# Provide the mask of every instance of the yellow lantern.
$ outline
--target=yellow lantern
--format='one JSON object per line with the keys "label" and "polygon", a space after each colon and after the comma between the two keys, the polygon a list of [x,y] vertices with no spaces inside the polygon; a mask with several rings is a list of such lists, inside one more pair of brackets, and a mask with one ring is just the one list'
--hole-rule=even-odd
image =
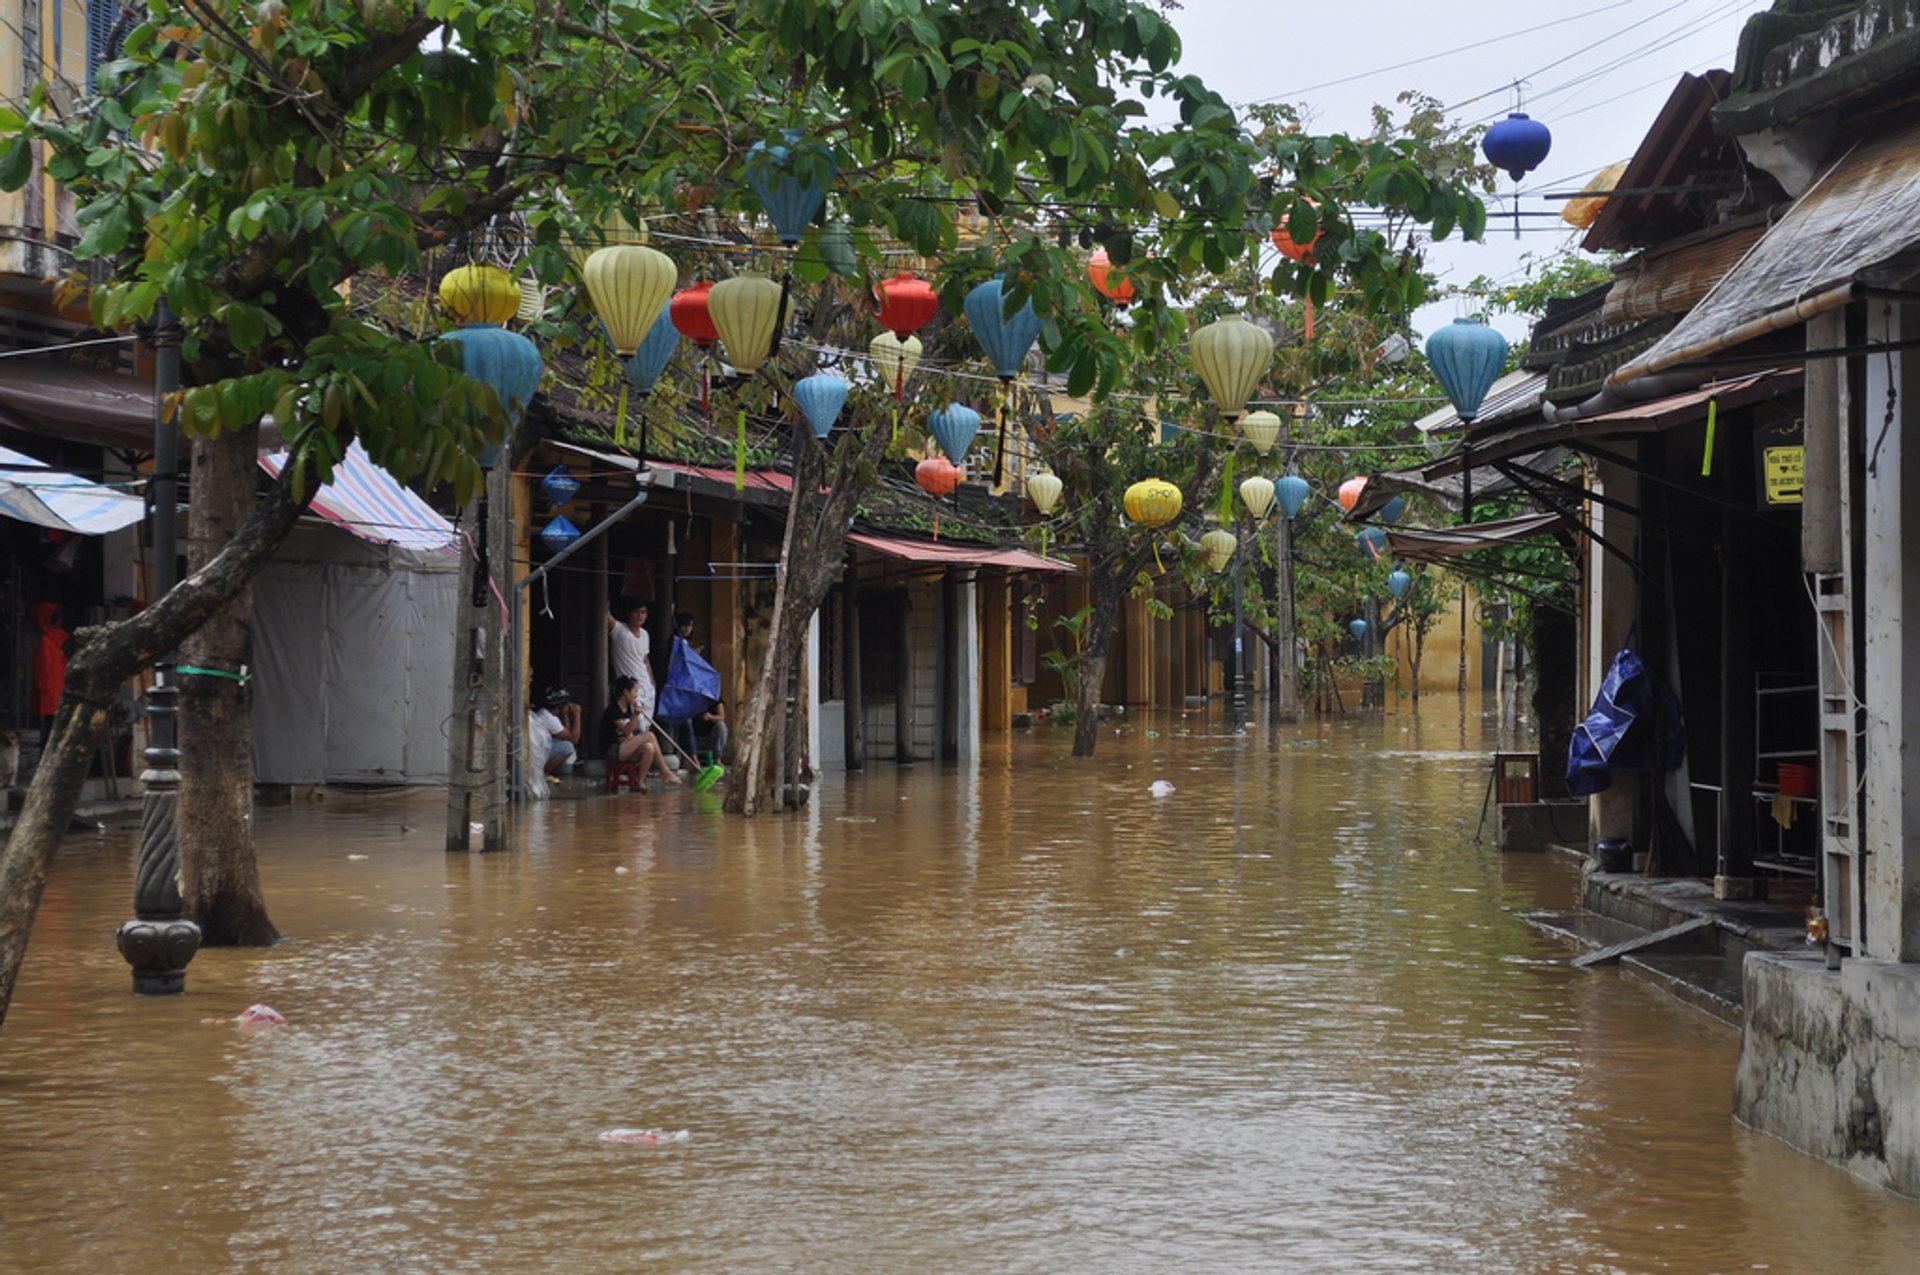
{"label": "yellow lantern", "polygon": [[1178,517],[1183,505],[1183,499],[1179,488],[1163,479],[1151,478],[1133,484],[1124,492],[1123,503],[1127,517],[1149,529],[1161,527]]}
{"label": "yellow lantern", "polygon": [[461,325],[484,323],[500,325],[515,317],[521,302],[521,288],[506,270],[491,265],[469,264],[448,272],[440,282],[439,293],[444,306],[452,318]]}
{"label": "yellow lantern", "polygon": [[617,210],[603,217],[597,226],[584,229],[577,237],[570,237],[568,249],[578,268],[584,270],[585,260],[600,247],[635,244],[644,245],[651,241],[647,221],[643,218],[636,224]]}
{"label": "yellow lantern", "polygon": [[1240,422],[1241,432],[1260,456],[1267,456],[1277,441],[1282,421],[1276,414],[1265,410],[1256,410],[1245,415]]}
{"label": "yellow lantern", "polygon": [[1233,556],[1237,548],[1237,538],[1231,533],[1221,528],[1215,528],[1203,534],[1200,539],[1207,556],[1211,569],[1216,572],[1222,571]]}
{"label": "yellow lantern", "polygon": [[619,358],[630,359],[654,325],[677,284],[678,272],[670,257],[651,248],[629,244],[601,248],[588,255],[582,271],[592,305],[605,326]]}
{"label": "yellow lantern", "polygon": [[1276,488],[1274,483],[1263,476],[1254,475],[1239,484],[1239,494],[1251,515],[1257,520],[1264,519],[1272,507],[1276,498]]}
{"label": "yellow lantern", "polygon": [[1274,348],[1274,339],[1267,331],[1249,322],[1241,314],[1233,313],[1224,316],[1194,333],[1190,341],[1190,356],[1223,417],[1234,419],[1243,414],[1246,401],[1266,373]]}
{"label": "yellow lantern", "polygon": [[1038,512],[1044,515],[1050,514],[1057,503],[1063,488],[1062,480],[1052,472],[1044,470],[1028,475],[1025,485],[1026,493]]}
{"label": "yellow lantern", "polygon": [[1568,200],[1561,210],[1561,220],[1581,230],[1590,228],[1607,202],[1607,198],[1624,177],[1628,165],[1626,161],[1620,161],[1601,170],[1582,187],[1582,197]]}
{"label": "yellow lantern", "polygon": [[903,340],[890,331],[884,331],[870,341],[870,353],[876,370],[897,401],[903,396],[905,381],[920,361],[923,349],[921,341],[911,334]]}
{"label": "yellow lantern", "polygon": [[708,304],[709,315],[725,349],[728,363],[739,372],[751,375],[771,353],[773,339],[780,317],[782,290],[781,285],[763,275],[740,275],[715,284],[709,293]]}

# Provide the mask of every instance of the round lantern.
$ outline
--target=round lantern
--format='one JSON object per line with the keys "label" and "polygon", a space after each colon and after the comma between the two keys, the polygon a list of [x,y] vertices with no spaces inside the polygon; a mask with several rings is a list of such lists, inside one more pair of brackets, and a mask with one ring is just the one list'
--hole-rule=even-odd
{"label": "round lantern", "polygon": [[779,239],[786,245],[798,245],[808,225],[823,209],[828,186],[837,174],[831,151],[817,143],[803,144],[805,133],[799,129],[784,129],[779,142],[757,142],[747,154],[744,165],[747,182],[773,222]]}
{"label": "round lantern", "polygon": [[1177,517],[1182,510],[1183,500],[1180,489],[1171,483],[1156,478],[1140,481],[1130,486],[1123,495],[1123,506],[1128,517],[1143,526],[1152,529],[1165,525]]}
{"label": "round lantern", "polygon": [[928,414],[929,431],[945,456],[956,465],[963,463],[979,431],[981,418],[978,412],[962,404],[950,403]]}
{"label": "round lantern", "polygon": [[1043,515],[1051,514],[1063,490],[1062,480],[1050,471],[1039,471],[1028,476],[1025,483],[1026,493],[1037,511]]}
{"label": "round lantern", "polygon": [[912,339],[914,333],[931,321],[939,309],[938,296],[930,284],[910,273],[902,272],[876,285],[873,294],[877,302],[880,321],[900,343]]}
{"label": "round lantern", "polygon": [[1011,382],[1019,373],[1021,366],[1039,334],[1041,323],[1029,302],[1011,316],[1004,314],[1002,280],[995,278],[977,286],[967,294],[963,309],[976,338],[1002,382]]}
{"label": "round lantern", "polygon": [[1129,305],[1136,295],[1135,285],[1126,277],[1112,278],[1113,268],[1107,249],[1099,248],[1092,253],[1088,262],[1089,279],[1095,289],[1119,307],[1123,308]]}
{"label": "round lantern", "polygon": [[1388,549],[1388,540],[1386,531],[1376,527],[1368,527],[1356,535],[1356,542],[1371,561],[1381,561],[1386,557]]}
{"label": "round lantern", "polygon": [[557,552],[581,537],[582,532],[563,515],[557,515],[541,532],[541,539],[550,549]]}
{"label": "round lantern", "polygon": [[739,275],[714,284],[708,296],[708,310],[729,364],[740,373],[752,374],[771,353],[773,339],[779,322],[783,291],[780,285],[764,275]]}
{"label": "round lantern", "polygon": [[[1325,232],[1320,228],[1316,216],[1316,228],[1312,239],[1305,246],[1299,243],[1290,235],[1291,217],[1273,229],[1270,236],[1275,247],[1286,259],[1301,263],[1311,259],[1315,247]],[[1307,198],[1306,203],[1318,213],[1318,202]]]}
{"label": "round lantern", "polygon": [[850,387],[846,378],[830,373],[816,373],[797,382],[793,387],[792,396],[801,409],[816,437],[824,440],[829,434],[846,402]]}
{"label": "round lantern", "polygon": [[915,481],[926,492],[937,499],[950,493],[964,480],[964,470],[939,455],[920,461],[915,470]]}
{"label": "round lantern", "polygon": [[1537,167],[1548,155],[1551,145],[1551,134],[1546,126],[1521,112],[1515,112],[1490,127],[1483,139],[1483,150],[1488,160],[1497,167],[1506,171],[1516,181]]}
{"label": "round lantern", "polygon": [[1259,455],[1264,456],[1270,453],[1278,438],[1282,422],[1279,416],[1267,410],[1256,410],[1245,415],[1240,422],[1241,432]]}
{"label": "round lantern", "polygon": [[1365,619],[1355,618],[1348,623],[1348,630],[1356,641],[1363,640],[1369,629],[1368,623]]}
{"label": "round lantern", "polygon": [[[497,326],[480,324],[458,328],[440,338],[460,345],[462,369],[470,377],[483,381],[493,387],[504,416],[503,442],[518,426],[526,407],[539,388],[544,367],[537,347],[529,338]],[[477,457],[483,468],[491,468],[498,458],[502,443],[483,448]]]}
{"label": "round lantern", "polygon": [[1298,515],[1311,491],[1309,483],[1304,479],[1296,475],[1286,475],[1275,483],[1276,497],[1284,517],[1290,521]]}
{"label": "round lantern", "polygon": [[508,272],[496,266],[469,263],[450,271],[440,280],[439,293],[443,306],[456,323],[463,325],[480,323],[502,324],[515,317],[519,310],[521,299],[520,287]]}
{"label": "round lantern", "polygon": [[1275,483],[1262,476],[1255,475],[1242,481],[1239,486],[1239,493],[1250,514],[1257,520],[1264,519],[1273,506],[1276,498]]}
{"label": "round lantern", "polygon": [[1405,498],[1401,496],[1394,496],[1385,503],[1377,512],[1375,516],[1381,522],[1388,525],[1396,525],[1404,514],[1406,506]]}
{"label": "round lantern", "polygon": [[1223,570],[1234,554],[1237,548],[1237,539],[1232,533],[1216,527],[1200,536],[1201,544],[1206,553],[1210,568],[1216,572]]}
{"label": "round lantern", "polygon": [[629,244],[600,248],[587,257],[582,272],[592,305],[606,327],[617,354],[623,359],[633,355],[652,327],[677,283],[677,271],[671,259],[652,248]]}
{"label": "round lantern", "polygon": [[1498,377],[1508,352],[1507,340],[1480,318],[1458,318],[1429,337],[1426,347],[1428,361],[1461,419],[1469,422],[1476,417],[1487,392]]}
{"label": "round lantern", "polygon": [[678,345],[680,333],[672,321],[669,304],[662,307],[651,329],[630,358],[623,361],[623,369],[632,388],[643,395],[650,393]]}
{"label": "round lantern", "polygon": [[1274,337],[1236,313],[1225,315],[1195,332],[1190,341],[1190,357],[1223,417],[1231,420],[1243,415],[1246,401],[1267,371],[1274,347]]}
{"label": "round lantern", "polygon": [[710,295],[714,284],[709,281],[701,281],[674,294],[669,305],[670,321],[675,329],[703,351],[718,342],[719,337],[710,314]]}
{"label": "round lantern", "polygon": [[1350,512],[1355,508],[1367,482],[1366,477],[1354,477],[1342,483],[1338,490],[1337,497],[1342,509]]}
{"label": "round lantern", "polygon": [[870,342],[870,353],[876,370],[897,401],[903,398],[905,381],[920,360],[923,346],[917,337],[909,336],[902,339],[890,331],[881,333]]}
{"label": "round lantern", "polygon": [[1412,575],[1403,569],[1396,569],[1389,574],[1387,581],[1387,586],[1392,597],[1397,601],[1403,599],[1412,585],[1413,579]]}

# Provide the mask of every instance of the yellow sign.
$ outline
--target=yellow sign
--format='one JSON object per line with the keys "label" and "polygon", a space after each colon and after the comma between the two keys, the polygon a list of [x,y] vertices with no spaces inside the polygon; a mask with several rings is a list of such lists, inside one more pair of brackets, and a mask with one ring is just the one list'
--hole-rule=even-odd
{"label": "yellow sign", "polygon": [[1764,497],[1768,505],[1801,504],[1803,499],[1804,448],[1800,446],[1765,447],[1762,452],[1762,473]]}

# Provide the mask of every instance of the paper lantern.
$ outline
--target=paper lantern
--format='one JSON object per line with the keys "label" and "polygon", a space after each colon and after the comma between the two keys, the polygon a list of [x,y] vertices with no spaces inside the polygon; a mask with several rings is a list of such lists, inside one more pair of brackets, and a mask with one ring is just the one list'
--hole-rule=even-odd
{"label": "paper lantern", "polygon": [[1406,504],[1405,498],[1401,496],[1394,496],[1385,503],[1377,512],[1375,516],[1381,522],[1388,525],[1397,524],[1405,512]]}
{"label": "paper lantern", "polygon": [[950,403],[930,413],[928,419],[929,431],[947,458],[956,464],[962,464],[979,431],[981,417],[977,411],[958,403]]}
{"label": "paper lantern", "polygon": [[926,492],[937,499],[949,495],[964,479],[964,470],[941,456],[935,456],[920,461],[915,470],[915,481]]}
{"label": "paper lantern", "polygon": [[1265,518],[1273,506],[1276,498],[1275,484],[1264,476],[1255,475],[1242,481],[1239,486],[1239,493],[1250,514],[1257,520]]}
{"label": "paper lantern", "polygon": [[1561,212],[1561,219],[1576,228],[1584,230],[1590,228],[1604,207],[1610,194],[1620,183],[1628,166],[1627,161],[1619,161],[1603,169],[1582,186],[1582,197],[1567,201]]}
{"label": "paper lantern", "polygon": [[579,491],[582,485],[564,465],[558,465],[543,478],[540,485],[542,491],[554,506],[562,507],[568,504]]}
{"label": "paper lantern", "polygon": [[[1287,259],[1297,262],[1303,262],[1311,259],[1315,247],[1324,234],[1316,216],[1316,228],[1313,238],[1305,245],[1300,244],[1292,237],[1290,229],[1291,216],[1271,231],[1271,238],[1277,250]],[[1308,198],[1305,202],[1317,212],[1319,207],[1318,202]]]}
{"label": "paper lantern", "polygon": [[543,318],[545,313],[547,292],[537,279],[530,277],[524,277],[518,281],[519,300],[514,317],[524,323],[531,323]]}
{"label": "paper lantern", "polygon": [[1513,112],[1505,119],[1494,124],[1483,137],[1482,147],[1487,159],[1497,167],[1506,171],[1516,181],[1537,167],[1548,155],[1551,145],[1551,134],[1546,126],[1521,112]]}
{"label": "paper lantern", "polygon": [[1088,262],[1089,279],[1095,289],[1119,307],[1126,308],[1136,296],[1135,284],[1125,277],[1113,278],[1114,268],[1106,248],[1099,248],[1092,253]]}
{"label": "paper lantern", "polygon": [[816,373],[797,382],[793,388],[793,398],[800,407],[817,438],[826,439],[846,402],[850,387],[846,378],[830,373]]}
{"label": "paper lantern", "polygon": [[1161,527],[1178,517],[1184,503],[1179,488],[1171,483],[1155,478],[1134,483],[1124,492],[1123,505],[1128,518],[1150,529]]}
{"label": "paper lantern", "polygon": [[1387,581],[1387,586],[1392,597],[1397,601],[1403,599],[1413,583],[1413,575],[1402,569],[1396,569],[1389,574]]}
{"label": "paper lantern", "polygon": [[1280,417],[1270,411],[1256,410],[1241,417],[1240,428],[1243,435],[1261,456],[1268,455],[1277,441],[1282,423]]}
{"label": "paper lantern", "polygon": [[914,333],[931,321],[939,309],[939,297],[930,284],[910,273],[902,272],[876,285],[872,291],[878,306],[880,321],[900,343],[911,339]]}
{"label": "paper lantern", "polygon": [[521,295],[519,286],[506,270],[491,265],[468,264],[450,271],[440,280],[439,293],[443,306],[457,324],[503,324],[516,316],[520,307]]}
{"label": "paper lantern", "polygon": [[1216,572],[1223,570],[1234,554],[1237,548],[1237,539],[1232,533],[1218,528],[1205,532],[1199,539],[1206,554],[1211,569]]}
{"label": "paper lantern", "polygon": [[771,353],[773,338],[778,326],[783,295],[781,285],[763,275],[739,275],[714,284],[708,296],[708,310],[729,364],[744,375],[753,373]]}
{"label": "paper lantern", "polygon": [[718,342],[719,337],[710,314],[710,295],[714,284],[710,281],[702,281],[673,294],[668,309],[671,323],[678,332],[703,351]]}
{"label": "paper lantern", "polygon": [[631,357],[623,361],[623,368],[631,388],[644,395],[650,393],[678,345],[681,333],[672,321],[671,303],[662,306],[652,327]]}
{"label": "paper lantern", "polygon": [[897,401],[903,398],[905,382],[920,361],[923,346],[917,337],[909,336],[903,339],[889,331],[877,335],[870,343],[870,353],[876,370]]}
{"label": "paper lantern", "polygon": [[1233,419],[1243,415],[1246,401],[1267,371],[1274,347],[1274,339],[1267,331],[1249,322],[1239,313],[1225,315],[1195,332],[1190,341],[1190,357],[1223,417]]}
{"label": "paper lantern", "polygon": [[1062,480],[1050,471],[1039,471],[1028,476],[1025,483],[1026,493],[1037,511],[1043,515],[1050,514],[1056,505],[1063,489]]}
{"label": "paper lantern", "polygon": [[1286,475],[1275,483],[1276,497],[1284,517],[1290,521],[1298,515],[1311,491],[1310,483],[1296,475]]}
{"label": "paper lantern", "polygon": [[1371,561],[1382,561],[1387,556],[1388,548],[1387,532],[1379,528],[1370,526],[1356,535],[1356,542]]}
{"label": "paper lantern", "polygon": [[629,244],[600,248],[587,257],[582,272],[592,306],[601,319],[618,355],[623,359],[633,355],[652,327],[677,283],[677,270],[670,258],[651,248]]}
{"label": "paper lantern", "polygon": [[1355,618],[1348,623],[1348,630],[1356,641],[1363,640],[1369,629],[1369,624],[1365,619]]}
{"label": "paper lantern", "polygon": [[782,244],[798,245],[807,226],[823,209],[828,186],[837,175],[832,152],[820,143],[806,143],[803,130],[784,129],[778,142],[759,141],[749,150],[744,163],[747,182],[770,219]]}
{"label": "paper lantern", "polygon": [[1337,491],[1337,498],[1342,509],[1350,512],[1355,508],[1367,482],[1366,477],[1354,477],[1343,482]]}
{"label": "paper lantern", "polygon": [[[544,368],[537,346],[525,336],[494,325],[473,324],[455,330],[439,338],[460,345],[463,373],[491,385],[503,410],[503,437],[510,437],[520,423],[526,407],[539,388]],[[476,458],[485,469],[497,462],[502,444],[483,448]]]}
{"label": "paper lantern", "polygon": [[1462,421],[1471,421],[1476,417],[1487,392],[1500,374],[1508,352],[1507,340],[1480,318],[1457,318],[1431,336],[1427,341],[1426,357]]}
{"label": "paper lantern", "polygon": [[581,537],[582,532],[563,515],[558,515],[541,531],[541,539],[551,549],[557,552]]}
{"label": "paper lantern", "polygon": [[1010,317],[1004,314],[1002,282],[996,278],[976,286],[966,297],[963,309],[976,338],[1002,382],[1009,382],[1015,378],[1039,334],[1041,323],[1029,302]]}

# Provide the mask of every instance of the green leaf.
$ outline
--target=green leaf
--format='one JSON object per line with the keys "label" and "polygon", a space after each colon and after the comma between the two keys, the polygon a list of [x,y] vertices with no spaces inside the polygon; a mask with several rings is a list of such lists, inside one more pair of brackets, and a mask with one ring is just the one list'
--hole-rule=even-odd
{"label": "green leaf", "polygon": [[31,141],[23,134],[14,136],[11,143],[0,156],[0,191],[14,192],[23,188],[32,173],[33,159]]}

